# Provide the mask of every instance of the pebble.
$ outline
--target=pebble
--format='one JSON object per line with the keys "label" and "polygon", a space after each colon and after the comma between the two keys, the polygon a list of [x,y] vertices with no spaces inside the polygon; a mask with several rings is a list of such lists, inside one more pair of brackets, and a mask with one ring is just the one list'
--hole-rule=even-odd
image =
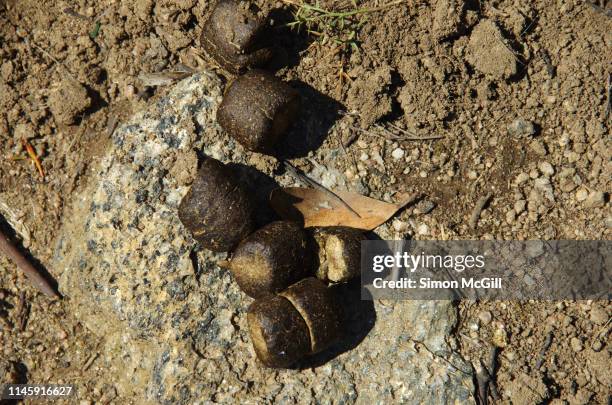
{"label": "pebble", "polygon": [[428,235],[429,233],[429,228],[427,224],[420,224],[417,229],[417,233],[420,235]]}
{"label": "pebble", "polygon": [[506,214],[506,222],[509,224],[513,224],[516,219],[516,212],[513,210],[509,210]]}
{"label": "pebble", "polygon": [[404,150],[400,148],[397,148],[392,151],[392,154],[391,154],[394,160],[399,160],[403,158],[405,154]]}
{"label": "pebble", "polygon": [[603,347],[603,345],[601,341],[600,340],[596,340],[592,345],[592,350],[596,352],[599,352]]}
{"label": "pebble", "polygon": [[563,147],[569,144],[570,141],[569,134],[565,133],[564,132],[558,140],[559,146]]}
{"label": "pebble", "polygon": [[566,178],[561,180],[560,184],[560,188],[563,192],[567,192],[568,193],[574,190],[577,186],[575,182],[571,179]]}
{"label": "pebble", "polygon": [[516,136],[529,136],[534,135],[536,131],[534,124],[530,121],[526,120],[522,118],[518,118],[511,123],[508,127],[508,131],[511,135]]}
{"label": "pebble", "polygon": [[415,213],[420,214],[427,214],[432,211],[435,207],[435,205],[432,201],[428,200],[423,200],[417,204],[415,208]]}
{"label": "pebble", "polygon": [[523,172],[521,172],[516,178],[516,184],[521,184],[528,180],[529,179],[529,175],[527,173]]}
{"label": "pebble", "polygon": [[481,311],[478,317],[482,323],[482,324],[486,325],[490,323],[492,319],[492,315],[490,311]]}
{"label": "pebble", "polygon": [[540,177],[535,180],[534,185],[535,189],[539,191],[543,196],[549,200],[549,201],[554,202],[554,195],[552,186],[549,179],[544,177]]}
{"label": "pebble", "polygon": [[544,175],[549,177],[553,175],[555,171],[554,170],[553,166],[549,163],[545,161],[544,161],[539,164],[539,169]]}
{"label": "pebble", "polygon": [[575,352],[579,352],[583,350],[583,345],[581,340],[575,337],[572,337],[570,340],[570,345],[573,351]]}
{"label": "pebble", "polygon": [[520,199],[521,200],[517,200],[514,205],[514,211],[515,211],[517,215],[521,213],[525,210],[526,206],[526,200]]}
{"label": "pebble", "polygon": [[29,123],[19,123],[21,124],[17,124],[14,130],[14,134],[15,138],[20,139],[30,139],[36,137],[37,133],[33,126]]}
{"label": "pebble", "polygon": [[502,348],[506,347],[507,345],[507,333],[503,327],[498,327],[500,328],[495,329],[494,334],[493,332],[492,343],[496,346]]}
{"label": "pebble", "polygon": [[576,193],[576,200],[579,201],[583,201],[587,199],[588,195],[588,194],[587,190],[583,189],[579,189]]}
{"label": "pebble", "polygon": [[602,307],[598,305],[591,307],[590,314],[590,320],[595,323],[599,325],[602,325],[607,322],[609,318],[608,315],[607,311]]}
{"label": "pebble", "polygon": [[605,195],[603,192],[599,191],[595,191],[595,192],[590,193],[586,199],[585,204],[586,207],[591,208],[596,208],[603,207],[605,204]]}

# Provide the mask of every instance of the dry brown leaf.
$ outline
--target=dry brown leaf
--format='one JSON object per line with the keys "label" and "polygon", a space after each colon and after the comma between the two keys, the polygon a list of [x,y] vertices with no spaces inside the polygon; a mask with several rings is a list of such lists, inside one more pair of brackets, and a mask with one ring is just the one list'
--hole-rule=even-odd
{"label": "dry brown leaf", "polygon": [[360,215],[360,217],[351,211],[339,201],[328,194],[318,190],[309,188],[290,187],[288,188],[281,188],[273,190],[270,196],[270,204],[279,216],[285,219],[297,221],[303,223],[305,227],[318,226],[345,226],[365,230],[371,230],[384,223],[403,207],[415,200],[415,196],[410,196],[398,205],[373,199],[356,193],[344,192],[335,192],[338,196]]}

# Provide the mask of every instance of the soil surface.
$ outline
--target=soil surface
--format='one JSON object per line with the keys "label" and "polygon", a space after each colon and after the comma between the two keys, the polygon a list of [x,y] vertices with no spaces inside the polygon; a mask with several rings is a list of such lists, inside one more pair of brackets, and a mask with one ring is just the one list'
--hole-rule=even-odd
{"label": "soil surface", "polygon": [[[342,28],[317,24],[310,35],[287,28],[298,6],[283,2],[260,2],[261,10],[272,13],[274,57],[270,69],[311,98],[306,108],[321,118],[304,130],[311,135],[281,147],[282,155],[332,189],[348,189],[389,201],[396,193],[419,192],[425,197],[385,225],[399,238],[439,239],[610,239],[612,224],[609,199],[611,174],[610,147],[609,76],[611,72],[612,21],[610,9],[583,1],[465,1],[457,0],[384,2],[373,0],[356,2],[361,12]],[[176,74],[212,68],[231,80],[199,47],[199,36],[213,3],[193,0],[90,1],[0,0],[0,226],[48,272],[59,228],[69,218],[68,203],[79,195],[86,174],[100,156],[117,125],[167,92]],[[492,380],[502,403],[609,403],[612,382],[610,378],[610,303],[606,301],[558,302],[462,302],[456,335],[459,353],[478,368],[480,362],[495,370]],[[53,301],[38,293],[7,259],[0,256],[0,382],[75,383],[82,403],[138,402],[133,398],[121,398],[97,363],[99,339],[72,316],[66,301]],[[324,1],[319,6],[332,10],[349,10],[355,7],[350,1]],[[488,200],[475,222],[470,220],[479,199]],[[254,166],[279,165],[273,158],[262,157]],[[40,171],[33,163],[29,147],[40,161]],[[491,352],[497,365],[491,367]]]}

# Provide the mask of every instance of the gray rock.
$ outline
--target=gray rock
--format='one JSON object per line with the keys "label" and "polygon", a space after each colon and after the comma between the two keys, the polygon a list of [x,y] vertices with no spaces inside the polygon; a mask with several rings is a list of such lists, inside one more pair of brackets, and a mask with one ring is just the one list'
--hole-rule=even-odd
{"label": "gray rock", "polygon": [[522,118],[516,118],[508,127],[508,131],[510,135],[515,136],[530,136],[535,134],[536,130],[534,124],[530,121],[526,120]]}
{"label": "gray rock", "polygon": [[[473,403],[472,369],[447,345],[456,320],[456,308],[448,301],[411,301],[384,303],[359,301],[358,288],[352,306],[347,338],[329,352],[308,361],[302,370],[274,370],[263,368],[255,358],[247,331],[246,310],[251,300],[239,290],[228,272],[216,264],[225,257],[198,248],[178,219],[177,207],[196,171],[193,149],[225,161],[244,164],[258,156],[246,152],[220,130],[214,119],[222,94],[221,81],[214,74],[202,73],[179,82],[169,95],[157,101],[115,131],[111,144],[83,190],[73,202],[71,221],[64,224],[54,258],[54,268],[60,275],[61,292],[70,298],[76,317],[105,340],[98,364],[115,384],[118,395],[159,403],[255,402],[332,403]],[[290,185],[291,179],[274,178],[281,185]],[[262,165],[266,175],[272,175],[273,167]],[[244,174],[252,185],[256,180]]]}

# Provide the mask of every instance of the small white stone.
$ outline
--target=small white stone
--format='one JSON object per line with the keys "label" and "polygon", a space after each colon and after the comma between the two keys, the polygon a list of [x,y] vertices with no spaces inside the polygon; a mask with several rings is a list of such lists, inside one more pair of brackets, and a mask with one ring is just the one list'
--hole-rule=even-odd
{"label": "small white stone", "polygon": [[492,315],[491,312],[487,311],[482,311],[478,316],[482,324],[486,324],[485,325],[490,323],[492,319]]}
{"label": "small white stone", "polygon": [[506,222],[509,224],[515,223],[514,222],[516,218],[516,214],[514,210],[509,210],[506,214]]}
{"label": "small white stone", "polygon": [[544,161],[539,164],[539,168],[543,175],[544,174],[546,176],[551,176],[553,175],[555,171],[552,165],[549,163],[545,161]]}
{"label": "small white stone", "polygon": [[588,192],[586,189],[580,188],[576,193],[576,197],[577,201],[585,201],[588,196]]}
{"label": "small white stone", "polygon": [[581,340],[576,337],[574,337],[570,339],[570,345],[572,348],[574,352],[579,352],[583,350],[583,345]]}
{"label": "small white stone", "polygon": [[534,188],[540,192],[542,196],[548,199],[549,201],[553,202],[555,201],[554,196],[553,188],[549,180],[545,177],[541,177],[534,180]]}
{"label": "small white stone", "polygon": [[394,160],[399,160],[403,158],[405,153],[403,149],[399,148],[397,148],[393,150],[392,154],[391,154]]}
{"label": "small white stone", "polygon": [[526,206],[526,201],[522,199],[521,200],[517,200],[514,205],[514,209],[517,215],[521,213],[525,210]]}
{"label": "small white stone", "polygon": [[529,179],[529,175],[527,173],[523,172],[521,172],[516,178],[515,182],[517,183],[515,184],[521,184],[528,180]]}
{"label": "small white stone", "polygon": [[367,153],[363,152],[361,153],[363,154],[361,154],[359,159],[362,161],[367,161],[369,159],[369,155]]}
{"label": "small white stone", "polygon": [[428,235],[429,233],[429,228],[427,224],[420,224],[417,229],[417,233],[420,235]]}

